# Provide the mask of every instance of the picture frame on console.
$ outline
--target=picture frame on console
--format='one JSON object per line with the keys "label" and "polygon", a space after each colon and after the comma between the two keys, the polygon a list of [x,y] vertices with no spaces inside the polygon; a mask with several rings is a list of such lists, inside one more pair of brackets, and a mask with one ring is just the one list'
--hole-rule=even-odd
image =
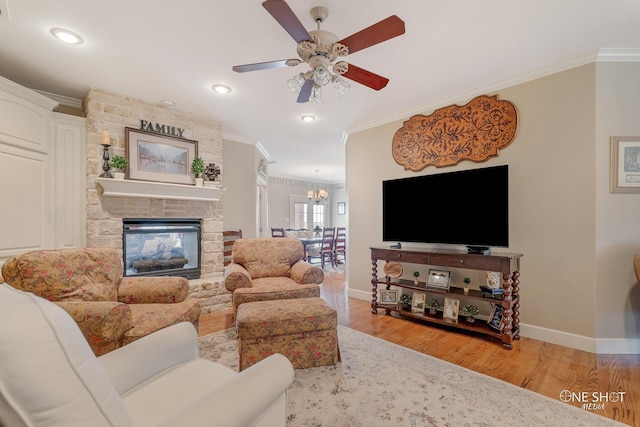
{"label": "picture frame on console", "polygon": [[129,166],[127,179],[192,185],[193,181],[190,169],[191,164],[198,155],[198,145],[197,141],[126,127],[125,132],[125,151]]}
{"label": "picture frame on console", "polygon": [[452,320],[456,322],[458,321],[458,317],[460,300],[451,298],[445,297],[444,301],[443,310],[443,318],[446,319]]}
{"label": "picture frame on console", "polygon": [[397,305],[398,303],[398,290],[380,290],[380,295],[379,299],[381,305]]}
{"label": "picture frame on console", "polygon": [[610,162],[610,192],[615,193],[640,193],[640,136],[612,136],[610,142],[610,153],[611,157]]}
{"label": "picture frame on console", "polygon": [[503,330],[504,326],[502,323],[503,312],[504,310],[502,306],[498,304],[491,304],[492,309],[487,321],[488,325],[493,329],[500,332]]}
{"label": "picture frame on console", "polygon": [[429,288],[448,290],[450,286],[450,280],[451,272],[443,270],[429,269],[426,287]]}
{"label": "picture frame on console", "polygon": [[420,292],[413,292],[411,312],[414,313],[424,313],[425,309],[426,299],[426,293]]}

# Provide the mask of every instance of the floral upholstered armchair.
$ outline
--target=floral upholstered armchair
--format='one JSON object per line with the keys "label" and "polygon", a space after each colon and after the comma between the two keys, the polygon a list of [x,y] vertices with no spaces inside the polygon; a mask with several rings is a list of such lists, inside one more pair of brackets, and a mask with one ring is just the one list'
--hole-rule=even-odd
{"label": "floral upholstered armchair", "polygon": [[119,252],[112,248],[84,248],[34,251],[12,257],[3,264],[2,274],[6,283],[17,289],[35,294],[55,303],[69,313],[76,322],[96,355],[102,355],[158,330],[180,322],[190,322],[197,326],[200,313],[200,305],[197,299],[188,298],[188,280],[181,277],[123,277],[123,261]]}
{"label": "floral upholstered armchair", "polygon": [[245,302],[269,300],[279,300],[295,298],[320,297],[320,291],[319,286],[324,280],[323,270],[303,260],[303,246],[299,239],[292,238],[244,238],[236,240],[233,246],[232,262],[225,267],[224,277],[226,289],[233,292],[233,313],[235,318],[238,306]]}

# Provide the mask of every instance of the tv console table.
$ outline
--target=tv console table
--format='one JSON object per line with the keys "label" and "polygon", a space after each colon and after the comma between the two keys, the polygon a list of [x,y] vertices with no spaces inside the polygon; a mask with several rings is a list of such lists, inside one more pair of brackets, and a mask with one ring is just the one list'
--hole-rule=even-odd
{"label": "tv console table", "polygon": [[[428,322],[488,335],[501,340],[504,348],[513,349],[512,341],[519,338],[519,312],[520,302],[519,291],[520,259],[523,254],[499,253],[489,255],[475,254],[459,251],[446,251],[416,248],[406,249],[398,249],[386,247],[371,247],[372,273],[372,313],[377,314],[379,309],[384,309],[388,315],[392,310],[404,316]],[[380,260],[448,267],[497,272],[501,272],[503,293],[501,299],[485,298],[479,290],[470,290],[468,294],[464,294],[462,288],[451,288],[447,290],[426,288],[426,284],[415,285],[411,280],[400,279],[392,281],[390,277],[378,277],[377,262]],[[388,291],[392,285],[414,291],[473,301],[499,304],[503,309],[500,331],[492,329],[486,322],[467,323],[463,317],[457,321],[443,318],[441,314],[433,315],[404,311],[398,305],[392,306],[378,303],[378,284],[385,286]]]}

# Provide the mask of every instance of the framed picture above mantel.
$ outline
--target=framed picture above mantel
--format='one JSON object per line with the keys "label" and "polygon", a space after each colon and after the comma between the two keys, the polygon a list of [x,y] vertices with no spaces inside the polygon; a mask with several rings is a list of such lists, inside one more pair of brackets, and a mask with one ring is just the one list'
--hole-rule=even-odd
{"label": "framed picture above mantel", "polygon": [[126,127],[125,132],[125,152],[128,160],[127,179],[182,184],[193,185],[193,178],[190,172],[191,163],[198,155],[198,145],[197,141]]}

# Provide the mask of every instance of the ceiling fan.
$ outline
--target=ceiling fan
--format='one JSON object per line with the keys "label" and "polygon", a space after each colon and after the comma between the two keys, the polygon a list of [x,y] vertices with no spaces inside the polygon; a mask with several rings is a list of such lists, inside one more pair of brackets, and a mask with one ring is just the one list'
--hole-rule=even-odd
{"label": "ceiling fan", "polygon": [[323,7],[315,7],[311,9],[311,16],[317,24],[317,30],[307,31],[288,5],[284,0],[265,0],[262,5],[297,43],[297,52],[300,59],[289,59],[233,66],[233,70],[241,73],[245,72],[299,65],[301,63],[307,63],[311,69],[306,72],[297,74],[286,83],[292,91],[299,93],[297,102],[322,102],[322,87],[332,81],[339,97],[345,94],[351,86],[344,78],[346,78],[376,90],[384,88],[388,84],[389,79],[338,59],[405,33],[404,21],[393,15],[354,34],[341,40],[333,33],[320,29],[320,25],[328,15],[328,10]]}

